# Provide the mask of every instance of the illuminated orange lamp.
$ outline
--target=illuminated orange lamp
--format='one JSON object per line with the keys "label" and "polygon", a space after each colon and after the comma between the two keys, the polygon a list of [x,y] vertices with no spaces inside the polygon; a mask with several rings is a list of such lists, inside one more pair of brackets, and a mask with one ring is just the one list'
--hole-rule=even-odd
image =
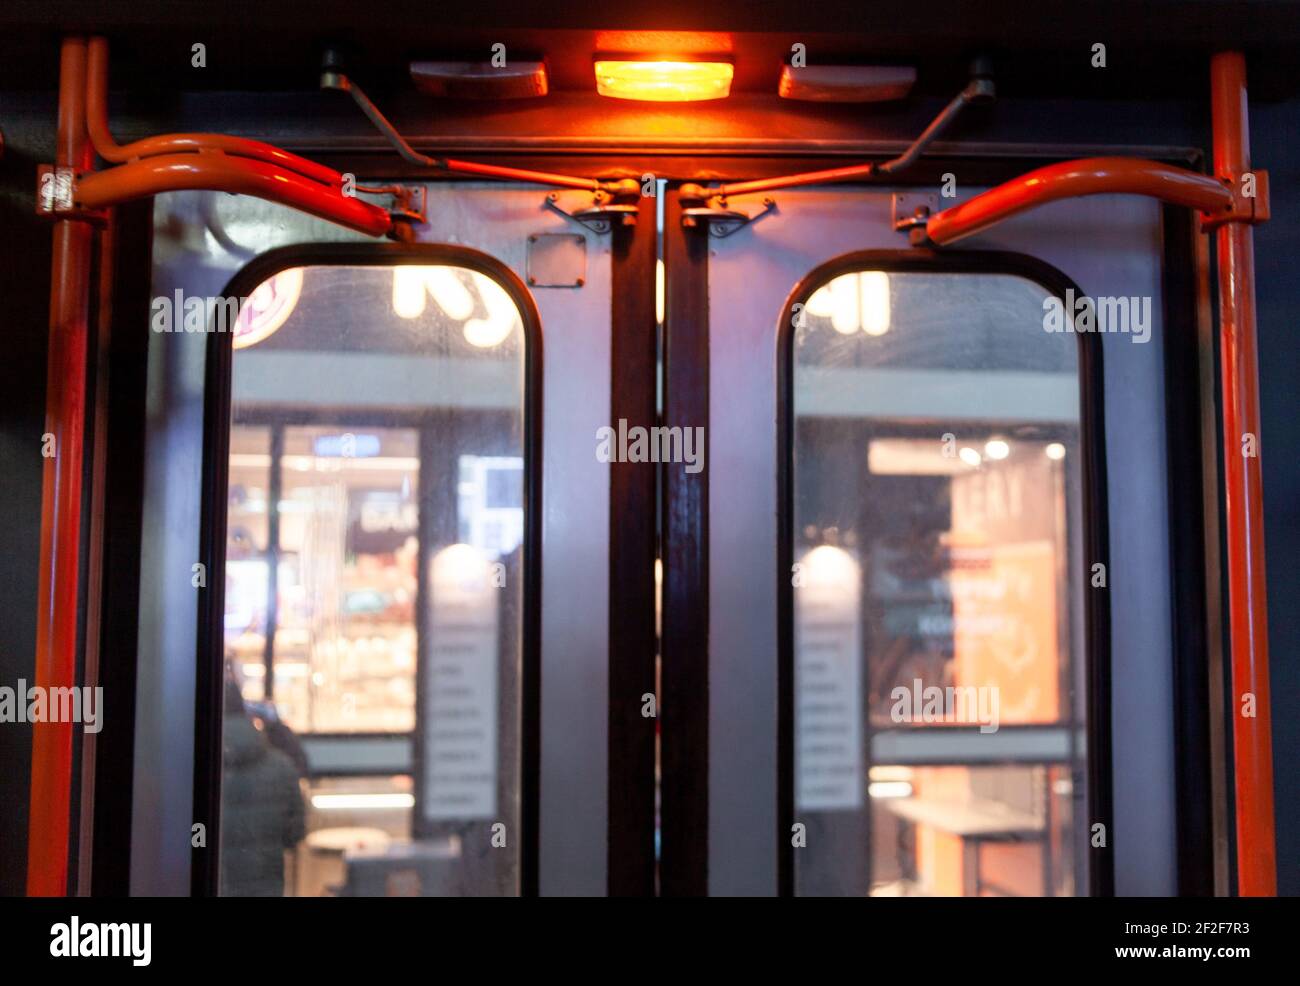
{"label": "illuminated orange lamp", "polygon": [[725,61],[618,59],[596,58],[595,71],[598,94],[616,98],[652,101],[694,101],[724,98],[729,95],[734,65]]}

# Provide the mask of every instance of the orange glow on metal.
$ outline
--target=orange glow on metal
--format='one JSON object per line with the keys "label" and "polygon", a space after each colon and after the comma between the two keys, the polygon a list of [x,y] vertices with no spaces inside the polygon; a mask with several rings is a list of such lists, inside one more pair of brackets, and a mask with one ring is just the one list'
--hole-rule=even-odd
{"label": "orange glow on metal", "polygon": [[598,94],[617,98],[665,102],[709,100],[729,96],[734,66],[724,61],[682,61],[602,60],[594,62]]}
{"label": "orange glow on metal", "polygon": [[927,234],[934,244],[943,246],[975,234],[1019,213],[1062,199],[1101,194],[1133,194],[1149,196],[1174,204],[1190,207],[1210,215],[1228,211],[1232,206],[1232,192],[1215,178],[1153,161],[1114,157],[1105,157],[1062,162],[1038,169],[933,215],[927,223]]}
{"label": "orange glow on metal", "polygon": [[[1244,451],[1246,436],[1259,437],[1261,420],[1259,389],[1253,232],[1246,222],[1229,222],[1215,230],[1218,259],[1223,450],[1231,670],[1238,889],[1239,896],[1277,896],[1277,879],[1264,524],[1261,459]],[[1245,59],[1240,52],[1219,52],[1211,58],[1211,96],[1215,175],[1236,188],[1252,169],[1247,102]],[[1254,715],[1242,712],[1249,695]]]}
{"label": "orange glow on metal", "polygon": [[[57,455],[44,459],[34,686],[41,690],[76,687],[81,566],[82,499],[89,323],[89,297],[94,233],[88,224],[69,218],[55,222],[52,263],[45,432],[53,438]],[[67,720],[37,722],[32,725],[31,768],[27,857],[27,892],[29,896],[65,896],[68,892],[68,854],[71,832],[74,725]],[[56,153],[57,166],[89,170],[93,162],[85,118],[86,47],[83,38],[69,37],[62,43]]]}

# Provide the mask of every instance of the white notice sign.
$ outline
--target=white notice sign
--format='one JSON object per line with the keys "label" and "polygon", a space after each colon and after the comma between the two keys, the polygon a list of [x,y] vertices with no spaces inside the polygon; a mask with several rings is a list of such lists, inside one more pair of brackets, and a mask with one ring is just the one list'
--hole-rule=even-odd
{"label": "white notice sign", "polygon": [[839,547],[821,546],[803,556],[796,577],[794,604],[795,680],[796,810],[801,811],[851,810],[861,808],[863,799],[863,748],[862,710],[864,699],[861,680],[860,569],[856,559]]}
{"label": "white notice sign", "polygon": [[493,587],[488,562],[476,548],[458,543],[439,552],[431,563],[429,640],[424,662],[425,690],[424,715],[423,811],[426,818],[444,820],[494,819],[497,808],[498,628],[498,590]]}

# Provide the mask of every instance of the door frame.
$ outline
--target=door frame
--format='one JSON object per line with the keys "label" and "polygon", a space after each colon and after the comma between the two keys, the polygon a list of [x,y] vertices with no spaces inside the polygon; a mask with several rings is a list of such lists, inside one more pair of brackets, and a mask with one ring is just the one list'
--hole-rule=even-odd
{"label": "door frame", "polygon": [[[1165,387],[1170,406],[1162,423],[1169,456],[1167,503],[1172,541],[1167,571],[1175,629],[1177,692],[1173,735],[1177,790],[1176,883],[1179,893],[1223,892],[1231,851],[1223,727],[1211,704],[1224,679],[1217,528],[1222,489],[1215,479],[1217,456],[1212,342],[1205,307],[1208,294],[1204,262],[1193,249],[1194,227],[1182,210],[1165,209],[1161,286],[1156,303],[1163,305],[1166,350]],[[665,894],[703,895],[709,892],[709,585],[708,457],[702,472],[693,478],[665,470],[664,532],[663,689],[665,708],[662,887]],[[706,232],[680,228],[681,202],[672,183],[663,240],[668,275],[665,335],[665,424],[709,424],[709,252]],[[971,144],[972,159],[940,155],[919,165],[912,181],[893,180],[850,187],[867,192],[915,188],[959,161],[981,185],[997,183],[1045,162],[1070,159],[1076,147],[1039,148],[1022,157],[1004,145],[987,149]],[[1199,150],[1168,148],[1154,155],[1170,163],[1204,169]],[[754,171],[766,173],[794,170],[798,160],[763,159]],[[793,812],[791,794],[780,797],[777,828],[786,832]],[[778,863],[778,893],[791,892],[789,852]],[[790,792],[792,752],[782,742],[781,789]],[[1113,861],[1099,873],[1098,892],[1113,892]],[[1108,690],[1104,709],[1090,710],[1090,717],[1112,723]],[[674,371],[673,351],[693,357],[694,368],[680,366]],[[703,516],[691,516],[681,508],[692,500],[703,503]],[[1196,484],[1196,496],[1179,495],[1183,477]],[[787,695],[790,669],[783,660],[779,688]],[[790,727],[784,706],[778,713],[784,731]],[[749,175],[728,171],[727,179],[744,179]],[[1187,386],[1187,374],[1196,373],[1196,386]],[[1199,421],[1201,428],[1188,430],[1188,421]],[[782,479],[779,496],[788,495]]]}
{"label": "door frame", "polygon": [[[233,276],[221,294],[226,298],[248,297],[260,283],[288,267],[355,266],[389,268],[405,264],[448,265],[472,270],[492,279],[507,292],[520,314],[524,344],[523,445],[524,469],[524,537],[520,701],[520,841],[519,876],[521,896],[537,894],[540,738],[540,620],[542,581],[542,488],[543,334],[539,310],[521,279],[503,262],[482,251],[459,245],[439,243],[315,243],[279,247],[256,256]],[[215,577],[225,571],[227,501],[233,353],[233,334],[209,331],[206,366],[200,556],[214,575],[206,591],[199,593],[195,723],[194,818],[207,820],[214,844],[192,853],[192,894],[215,897],[219,890],[223,681],[225,579]],[[421,745],[413,738],[412,770],[420,771]],[[417,681],[417,697],[424,692]]]}

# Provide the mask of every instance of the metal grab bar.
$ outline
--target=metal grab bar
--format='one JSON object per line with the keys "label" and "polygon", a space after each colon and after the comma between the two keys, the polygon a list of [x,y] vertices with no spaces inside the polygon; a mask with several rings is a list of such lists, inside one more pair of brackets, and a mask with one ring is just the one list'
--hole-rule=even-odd
{"label": "metal grab bar", "polygon": [[[76,683],[82,494],[89,325],[89,291],[93,243],[91,226],[77,218],[56,219],[51,278],[45,432],[54,438],[53,455],[44,460],[34,683],[38,689],[72,688]],[[27,893],[32,896],[58,896],[66,894],[75,725],[66,721],[33,722],[27,860]],[[89,167],[92,155],[85,131],[86,50],[83,38],[67,38],[61,48],[56,165],[74,169]]]}
{"label": "metal grab bar", "polygon": [[107,104],[109,47],[105,37],[89,38],[87,54],[86,122],[92,144],[100,157],[111,163],[120,164],[142,158],[178,153],[212,150],[271,163],[298,173],[322,184],[338,188],[341,176],[330,168],[257,140],[220,134],[202,133],[181,133],[147,137],[125,145],[118,145],[111,133],[108,122]]}
{"label": "metal grab bar", "polygon": [[[1241,896],[1276,896],[1276,854],[1272,757],[1262,471],[1259,455],[1260,415],[1254,279],[1253,231],[1247,221],[1220,224],[1216,232],[1219,291],[1222,417],[1228,584],[1229,588],[1233,740],[1238,881]],[[1211,99],[1215,172],[1235,188],[1251,170],[1245,60],[1240,52],[1222,52],[1211,58]],[[1253,697],[1253,716],[1242,707],[1248,696]],[[1254,438],[1252,454],[1243,447],[1248,435]]]}
{"label": "metal grab bar", "polygon": [[332,169],[257,140],[220,134],[186,133],[148,137],[122,146],[112,136],[107,119],[108,41],[96,36],[86,43],[85,124],[92,145],[100,157],[119,166],[82,176],[77,181],[77,204],[90,210],[169,190],[202,189],[247,194],[284,204],[373,236],[386,235],[393,230],[393,216],[383,208],[343,193],[343,176]]}
{"label": "metal grab bar", "polygon": [[[1276,895],[1276,862],[1261,464],[1259,454],[1260,418],[1252,224],[1268,219],[1267,173],[1251,170],[1244,57],[1238,52],[1222,52],[1211,57],[1211,86],[1215,176],[1208,176],[1150,161],[1120,158],[1096,158],[1061,163],[1036,170],[932,216],[925,223],[926,238],[935,245],[945,246],[1047,202],[1095,194],[1141,194],[1202,211],[1202,229],[1215,228],[1219,287],[1223,447],[1230,638],[1238,891],[1243,897]],[[1250,193],[1243,191],[1247,177],[1252,178]]]}
{"label": "metal grab bar", "polygon": [[374,236],[384,236],[392,226],[392,218],[387,211],[360,199],[334,192],[294,171],[263,161],[231,156],[223,153],[202,152],[195,154],[172,154],[142,159],[129,164],[85,175],[77,184],[77,200],[85,208],[101,208],[168,191],[203,189],[250,195],[277,202]]}
{"label": "metal grab bar", "polygon": [[1116,157],[1101,157],[1064,162],[1040,168],[933,215],[925,223],[928,239],[936,245],[947,245],[977,233],[1010,217],[1053,201],[1099,194],[1134,194],[1148,196],[1210,214],[1229,211],[1235,202],[1232,191],[1216,178],[1153,161]]}

